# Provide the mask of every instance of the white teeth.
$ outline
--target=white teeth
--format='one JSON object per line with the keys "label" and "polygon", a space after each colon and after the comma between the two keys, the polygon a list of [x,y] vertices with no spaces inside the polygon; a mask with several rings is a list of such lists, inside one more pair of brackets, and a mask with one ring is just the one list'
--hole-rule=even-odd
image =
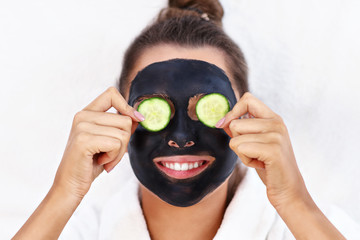
{"label": "white teeth", "polygon": [[187,171],[189,167],[190,166],[186,163],[182,163],[184,164],[181,164],[181,171]]}
{"label": "white teeth", "polygon": [[201,166],[204,164],[204,161],[198,161],[200,162],[190,163],[174,163],[162,162],[161,164],[165,167],[173,170],[180,171],[185,171],[200,167]]}
{"label": "white teeth", "polygon": [[193,169],[193,163],[190,163],[189,166],[189,170],[192,169]]}
{"label": "white teeth", "polygon": [[174,166],[175,164],[175,169],[176,171],[180,171],[181,169],[181,167],[179,163],[175,163]]}

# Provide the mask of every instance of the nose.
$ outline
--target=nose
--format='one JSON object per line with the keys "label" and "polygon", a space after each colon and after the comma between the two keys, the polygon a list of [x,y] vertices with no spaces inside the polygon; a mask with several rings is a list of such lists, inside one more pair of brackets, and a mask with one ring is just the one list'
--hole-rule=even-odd
{"label": "nose", "polygon": [[187,111],[183,111],[179,110],[172,120],[171,124],[169,129],[170,133],[166,138],[166,140],[169,146],[175,148],[184,148],[193,146],[197,140],[195,136],[196,129],[191,119],[187,116]]}
{"label": "nose", "polygon": [[180,148],[185,147],[190,147],[194,145],[195,145],[194,141],[189,141],[185,142],[185,144],[180,143],[180,145],[176,142],[172,140],[169,140],[168,145],[172,147]]}

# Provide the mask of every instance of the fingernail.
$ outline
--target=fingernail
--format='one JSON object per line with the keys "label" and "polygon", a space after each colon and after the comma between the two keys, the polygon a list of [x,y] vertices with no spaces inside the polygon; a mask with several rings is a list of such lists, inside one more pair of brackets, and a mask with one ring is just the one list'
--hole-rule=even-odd
{"label": "fingernail", "polygon": [[144,121],[145,119],[145,118],[140,112],[136,111],[134,111],[134,114],[137,119],[141,121]]}
{"label": "fingernail", "polygon": [[220,128],[225,121],[225,117],[221,119],[216,123],[215,127],[217,128]]}

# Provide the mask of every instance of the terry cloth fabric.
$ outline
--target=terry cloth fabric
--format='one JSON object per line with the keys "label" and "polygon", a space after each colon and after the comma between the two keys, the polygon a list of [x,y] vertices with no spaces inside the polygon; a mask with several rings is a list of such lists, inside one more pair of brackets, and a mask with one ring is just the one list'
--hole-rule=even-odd
{"label": "terry cloth fabric", "polygon": [[[97,239],[104,240],[115,239],[138,240],[150,240],[150,238],[139,200],[138,193],[139,183],[133,174],[124,182],[122,190],[111,197],[103,209],[99,210],[90,206],[85,206],[75,213],[67,225],[59,239]],[[235,194],[226,211],[221,225],[213,240],[232,240],[238,239],[261,240],[266,239],[270,240],[287,239],[295,239],[275,210],[268,201],[266,194],[266,189],[253,169],[248,169],[246,175],[238,187]],[[340,210],[334,207],[321,208],[323,211],[338,229],[349,239],[359,239],[360,233],[359,226]]]}

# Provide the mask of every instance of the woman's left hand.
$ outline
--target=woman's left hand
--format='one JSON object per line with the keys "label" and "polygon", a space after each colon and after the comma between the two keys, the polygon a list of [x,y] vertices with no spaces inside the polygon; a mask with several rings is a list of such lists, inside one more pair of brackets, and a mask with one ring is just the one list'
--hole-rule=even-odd
{"label": "woman's left hand", "polygon": [[[223,128],[231,138],[230,143],[230,147],[239,157],[246,166],[255,168],[258,174],[266,186],[268,199],[277,211],[288,227],[296,239],[346,239],[326,217],[316,205],[309,194],[297,165],[286,126],[280,116],[271,111],[266,105],[249,93],[245,93],[230,112],[225,117],[225,119],[218,122],[217,127]],[[249,114],[254,118],[238,119],[245,114]]]}
{"label": "woman's left hand", "polygon": [[[291,144],[287,129],[281,117],[276,114],[262,102],[249,93],[245,93],[230,112],[225,116],[225,120],[219,127],[223,128],[231,138],[230,145],[231,149],[235,152],[244,164],[249,167],[255,168],[262,181],[266,185],[268,198],[271,203],[277,210],[283,206],[287,206],[289,203],[293,203],[309,196],[302,177],[297,165]],[[254,118],[246,118],[240,119],[240,117],[248,113]]]}

